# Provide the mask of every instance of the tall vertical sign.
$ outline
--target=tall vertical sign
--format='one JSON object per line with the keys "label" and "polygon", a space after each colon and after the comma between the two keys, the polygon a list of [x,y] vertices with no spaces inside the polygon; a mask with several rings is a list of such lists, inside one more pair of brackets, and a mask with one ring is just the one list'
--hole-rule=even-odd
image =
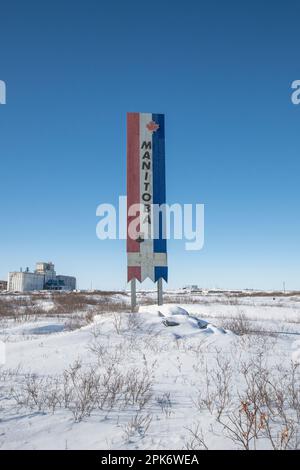
{"label": "tall vertical sign", "polygon": [[[166,203],[165,158],[165,127],[163,114],[141,113],[127,113],[127,243],[128,281],[132,281],[132,287],[135,291],[135,281],[144,281],[148,276],[153,282],[157,282],[160,290],[163,278],[166,282],[168,277],[166,240],[163,233],[164,215],[162,211],[158,216],[154,216],[153,205],[157,208]],[[158,297],[161,301],[161,291]],[[137,207],[141,208],[137,214]]]}

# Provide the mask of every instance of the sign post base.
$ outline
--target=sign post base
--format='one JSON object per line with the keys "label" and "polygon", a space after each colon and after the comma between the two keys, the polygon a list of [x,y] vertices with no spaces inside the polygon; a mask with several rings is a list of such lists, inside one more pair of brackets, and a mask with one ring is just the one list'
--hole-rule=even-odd
{"label": "sign post base", "polygon": [[162,278],[159,278],[157,282],[157,289],[158,301],[158,305],[163,305],[163,282]]}
{"label": "sign post base", "polygon": [[135,278],[131,280],[131,311],[134,312],[136,307],[136,280]]}

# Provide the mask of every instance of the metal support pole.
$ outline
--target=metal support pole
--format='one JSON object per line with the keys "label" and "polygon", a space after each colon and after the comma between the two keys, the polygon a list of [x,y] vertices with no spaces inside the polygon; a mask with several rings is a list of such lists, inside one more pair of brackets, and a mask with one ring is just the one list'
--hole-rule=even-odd
{"label": "metal support pole", "polygon": [[158,301],[158,305],[163,305],[163,285],[162,278],[159,278],[157,282],[157,289]]}
{"label": "metal support pole", "polygon": [[131,280],[131,311],[134,312],[136,307],[136,280],[135,278]]}

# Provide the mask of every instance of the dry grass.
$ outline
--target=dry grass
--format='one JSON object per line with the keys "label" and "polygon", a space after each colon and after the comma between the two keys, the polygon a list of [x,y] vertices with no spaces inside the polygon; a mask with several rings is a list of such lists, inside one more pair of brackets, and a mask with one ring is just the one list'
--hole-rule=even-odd
{"label": "dry grass", "polygon": [[129,410],[135,410],[138,416],[145,408],[151,399],[153,382],[151,377],[146,369],[141,370],[133,368],[124,373],[115,365],[108,364],[101,370],[98,364],[83,365],[82,361],[77,360],[59,376],[55,377],[49,376],[38,377],[37,375],[29,373],[24,375],[17,375],[18,381],[10,391],[10,396],[14,401],[17,409],[25,409],[54,413],[59,409],[64,409],[72,413],[75,423],[89,417],[94,412],[102,412],[105,416],[112,411]]}
{"label": "dry grass", "polygon": [[117,312],[128,311],[129,307],[127,302],[114,299],[114,295],[118,294],[118,292],[98,291],[93,293],[79,292],[44,292],[18,294],[0,295],[0,318],[2,317],[18,319],[27,318],[34,316],[43,315],[53,316],[78,313],[84,313],[92,311],[93,315],[108,312]]}
{"label": "dry grass", "polygon": [[[215,357],[205,362],[201,375],[203,382],[199,388],[199,393],[194,402],[199,418],[194,428],[188,428],[188,441],[186,445],[188,449],[200,449],[207,448],[204,439],[201,426],[203,413],[209,413],[212,419],[211,424],[211,431],[216,436],[219,431],[237,448],[248,450],[265,448],[277,450],[292,449],[299,449],[300,445],[300,365],[293,363],[285,365],[279,362],[272,365],[269,360],[270,342],[262,338],[257,342],[258,337],[253,337],[250,342],[241,339],[239,353],[234,352],[234,363],[228,359],[224,358],[224,351],[216,349]],[[210,433],[206,432],[205,439]]]}

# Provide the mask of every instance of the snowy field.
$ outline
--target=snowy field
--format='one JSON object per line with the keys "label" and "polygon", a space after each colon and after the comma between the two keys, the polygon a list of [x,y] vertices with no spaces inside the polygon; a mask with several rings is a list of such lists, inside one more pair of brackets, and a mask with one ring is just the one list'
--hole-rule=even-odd
{"label": "snowy field", "polygon": [[0,294],[0,339],[5,345],[5,362],[0,367],[0,449],[273,449],[300,449],[300,294],[213,291],[204,294],[179,291],[165,293],[166,304],[162,307],[155,306],[155,292],[143,292],[138,294],[139,312],[129,313],[129,296],[125,293],[92,293],[12,295]]}

